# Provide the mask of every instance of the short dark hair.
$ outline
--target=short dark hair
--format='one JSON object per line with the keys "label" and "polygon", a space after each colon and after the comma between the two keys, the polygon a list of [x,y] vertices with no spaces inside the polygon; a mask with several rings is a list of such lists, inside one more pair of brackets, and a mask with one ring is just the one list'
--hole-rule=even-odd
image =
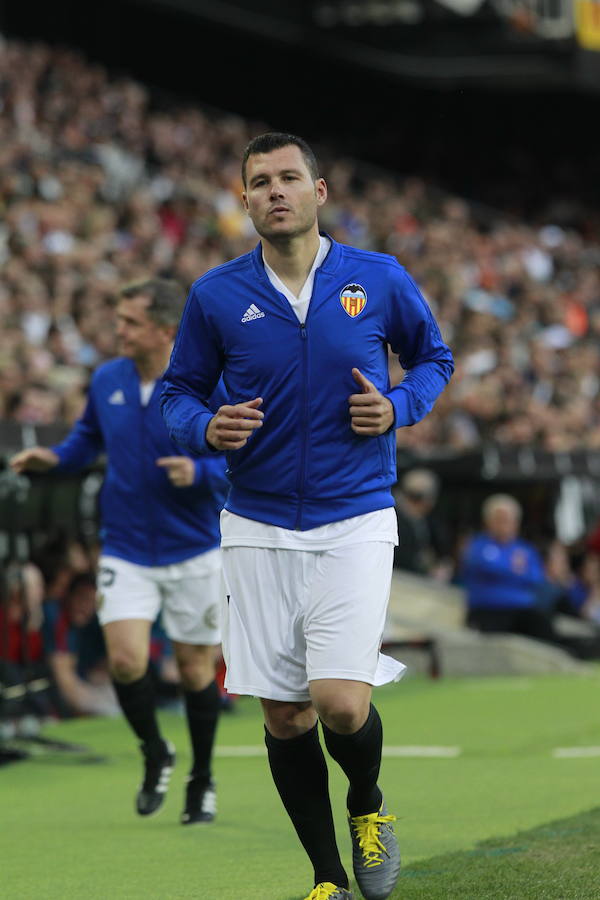
{"label": "short dark hair", "polygon": [[242,159],[242,177],[244,188],[246,184],[246,175],[247,163],[250,156],[263,153],[269,153],[275,150],[292,145],[297,146],[302,153],[313,180],[318,180],[319,176],[318,164],[314,153],[305,140],[293,134],[278,132],[267,132],[252,139],[246,147]]}
{"label": "short dark hair", "polygon": [[175,280],[159,278],[151,278],[129,284],[120,290],[119,295],[120,299],[132,299],[142,295],[149,298],[149,304],[146,311],[150,319],[158,325],[171,326],[177,326],[182,315],[186,300],[185,292],[179,283]]}
{"label": "short dark hair", "polygon": [[91,571],[83,571],[75,574],[70,580],[67,591],[68,594],[72,594],[78,590],[83,586],[90,587],[96,589],[97,583],[95,574]]}

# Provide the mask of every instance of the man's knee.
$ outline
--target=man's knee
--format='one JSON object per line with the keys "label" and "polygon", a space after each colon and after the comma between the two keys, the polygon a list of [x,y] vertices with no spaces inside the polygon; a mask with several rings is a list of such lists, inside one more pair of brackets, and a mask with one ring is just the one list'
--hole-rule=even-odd
{"label": "man's knee", "polygon": [[368,712],[363,703],[359,703],[353,698],[341,698],[339,701],[323,704],[319,710],[319,716],[328,728],[333,731],[340,734],[351,734],[359,730],[362,726],[367,718]]}
{"label": "man's knee", "polygon": [[316,714],[310,701],[300,703],[268,700],[261,700],[267,729],[272,736],[284,740],[299,736],[312,728],[316,722]]}
{"label": "man's knee", "polygon": [[344,682],[339,680],[334,682],[321,681],[311,683],[311,692],[314,704],[320,718],[329,729],[340,734],[352,734],[360,729],[368,717],[371,697],[371,687],[363,683],[351,682]]}
{"label": "man's knee", "polygon": [[207,687],[215,678],[215,649],[211,646],[201,646],[185,645],[175,642],[174,646],[178,669],[184,689],[194,691],[201,690]]}
{"label": "man's knee", "polygon": [[103,625],[103,629],[110,673],[114,680],[123,683],[128,683],[138,680],[144,676],[148,668],[149,654],[149,636],[151,623],[144,620],[120,620]]}
{"label": "man's knee", "polygon": [[126,648],[118,648],[109,653],[109,666],[111,675],[115,681],[123,683],[130,683],[143,677],[147,670],[148,666],[148,660],[145,654],[141,654]]}

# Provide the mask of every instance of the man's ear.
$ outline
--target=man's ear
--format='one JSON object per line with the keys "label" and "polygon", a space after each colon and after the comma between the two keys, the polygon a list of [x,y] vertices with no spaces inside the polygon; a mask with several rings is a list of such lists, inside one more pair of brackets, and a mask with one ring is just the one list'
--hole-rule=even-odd
{"label": "man's ear", "polygon": [[163,325],[160,330],[161,334],[163,334],[165,339],[165,343],[173,343],[176,335],[178,326],[176,325]]}
{"label": "man's ear", "polygon": [[317,204],[320,206],[324,204],[327,200],[328,192],[327,186],[325,181],[323,178],[319,178],[315,183],[315,188],[317,200]]}

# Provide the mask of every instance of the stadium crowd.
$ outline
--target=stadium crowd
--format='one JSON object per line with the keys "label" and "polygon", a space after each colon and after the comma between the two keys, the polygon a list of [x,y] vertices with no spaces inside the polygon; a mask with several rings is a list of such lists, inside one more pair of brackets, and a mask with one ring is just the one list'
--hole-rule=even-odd
{"label": "stadium crowd", "polygon": [[[159,98],[127,77],[115,77],[71,51],[5,40],[0,51],[0,418],[31,424],[70,423],[78,416],[91,369],[114,353],[111,302],[118,287],[135,278],[156,275],[176,278],[186,287],[210,267],[251,249],[258,239],[239,202],[241,186],[237,160],[249,137],[268,126]],[[321,223],[337,240],[395,255],[419,282],[456,357],[457,373],[431,415],[418,425],[398,432],[398,444],[424,454],[435,448],[468,449],[487,441],[557,450],[600,447],[600,235],[588,228],[585,234],[572,228],[569,212],[554,209],[531,224],[446,194],[416,177],[399,178],[335,155],[324,147],[325,173],[331,195]],[[390,360],[393,379],[403,377],[396,359]]]}

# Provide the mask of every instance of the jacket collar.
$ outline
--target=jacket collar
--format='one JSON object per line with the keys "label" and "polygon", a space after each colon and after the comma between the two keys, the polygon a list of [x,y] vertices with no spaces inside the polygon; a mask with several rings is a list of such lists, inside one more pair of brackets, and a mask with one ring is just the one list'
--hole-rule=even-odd
{"label": "jacket collar", "polygon": [[[334,274],[341,261],[342,253],[342,246],[337,242],[327,232],[319,232],[330,240],[331,244],[327,256],[317,271],[321,271],[328,274]],[[253,264],[258,276],[262,279],[268,281],[268,277],[265,271],[262,252],[262,245],[260,241],[251,253]]]}

